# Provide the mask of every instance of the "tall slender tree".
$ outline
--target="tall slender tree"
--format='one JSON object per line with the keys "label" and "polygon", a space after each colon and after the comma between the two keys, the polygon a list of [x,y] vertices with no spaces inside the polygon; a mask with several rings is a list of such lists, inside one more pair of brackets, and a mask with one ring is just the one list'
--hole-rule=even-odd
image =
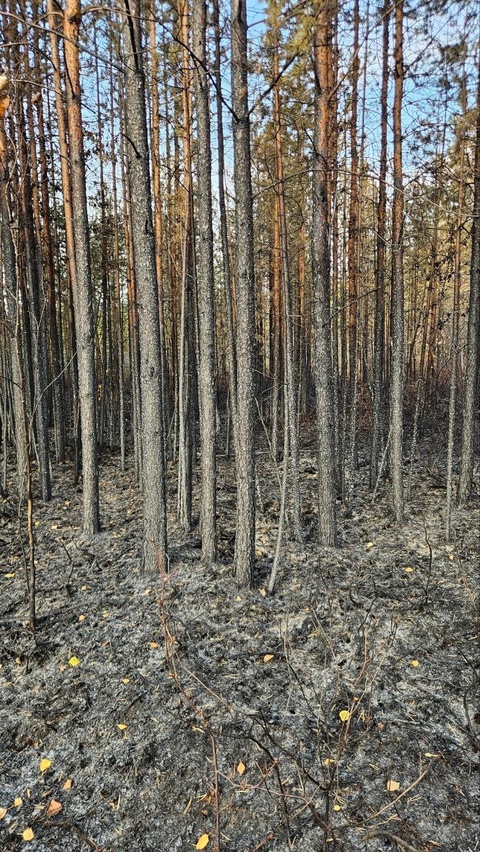
{"label": "tall slender tree", "polygon": [[218,204],[219,210],[222,268],[222,279],[225,302],[227,333],[226,349],[229,378],[229,415],[234,425],[234,432],[236,427],[237,390],[236,385],[236,359],[233,314],[233,297],[232,270],[230,260],[230,248],[228,236],[227,211],[225,192],[225,163],[222,82],[221,57],[222,56],[221,43],[219,0],[213,0],[213,19],[215,50],[215,65],[214,69],[215,89],[215,101],[217,117],[216,127],[217,137]]}
{"label": "tall slender tree", "polygon": [[179,36],[181,46],[182,137],[183,171],[181,193],[183,200],[183,216],[181,238],[181,275],[179,348],[178,369],[178,487],[177,499],[179,517],[185,532],[190,530],[192,523],[192,479],[195,435],[195,367],[196,318],[194,308],[195,268],[194,212],[192,170],[192,88],[193,82],[190,51],[189,0],[178,0]]}
{"label": "tall slender tree", "polygon": [[198,238],[197,261],[197,289],[199,324],[199,383],[201,419],[200,424],[202,494],[201,513],[202,557],[206,564],[216,560],[216,455],[215,451],[216,417],[215,390],[215,338],[212,203],[210,113],[209,104],[209,82],[206,53],[206,0],[194,0],[193,13],[193,50],[195,66],[195,87],[197,118],[197,181],[198,202],[197,224]]}
{"label": "tall slender tree", "polygon": [[235,554],[235,569],[237,581],[241,586],[249,585],[252,580],[255,552],[255,457],[254,434],[254,379],[253,375],[255,344],[253,214],[251,176],[250,126],[248,98],[247,21],[246,4],[241,0],[232,0],[231,9],[232,113],[234,156],[236,291],[237,427],[235,431],[235,456],[237,487],[237,512]]}
{"label": "tall slender tree", "polygon": [[465,124],[467,105],[467,86],[464,61],[460,86],[460,101],[462,110],[458,143],[460,150],[458,154],[459,170],[455,235],[453,289],[450,382],[448,427],[445,523],[445,540],[449,541],[451,536],[453,487],[453,459],[455,439],[457,388],[459,354],[458,350],[460,317],[461,271],[462,239],[465,189],[464,180],[465,140]]}
{"label": "tall slender tree", "polygon": [[329,177],[329,121],[331,90],[329,84],[329,71],[332,61],[331,27],[333,10],[331,0],[319,1],[315,8],[314,53],[315,98],[313,169],[312,265],[315,337],[315,370],[318,444],[319,532],[319,544],[331,546],[336,544],[336,497],[334,443],[334,416],[330,316],[330,259],[329,226],[330,222],[328,181]]}
{"label": "tall slender tree", "polygon": [[393,506],[395,517],[398,524],[402,524],[404,511],[403,474],[403,414],[404,304],[403,239],[404,196],[403,189],[402,140],[402,106],[404,79],[403,56],[403,0],[399,0],[395,8],[395,70],[393,120],[393,180],[394,184],[392,222],[392,288],[391,311],[391,366],[390,389],[390,471],[392,480]]}
{"label": "tall slender tree", "polygon": [[474,191],[471,242],[470,289],[468,323],[467,350],[467,362],[463,411],[461,459],[458,489],[458,503],[464,505],[470,497],[472,485],[474,462],[475,424],[475,411],[478,398],[478,382],[480,355],[480,167],[480,70],[479,68],[477,86],[477,112],[474,169]]}
{"label": "tall slender tree", "polygon": [[29,449],[25,424],[25,405],[23,387],[23,376],[21,354],[20,298],[16,262],[16,255],[11,226],[12,217],[11,212],[9,163],[9,151],[5,126],[5,115],[10,105],[8,76],[3,73],[0,77],[0,221],[2,252],[2,277],[4,282],[6,330],[10,360],[10,395],[13,405],[14,428],[16,448],[16,476],[19,493],[23,494],[25,489],[27,468],[29,464]]}
{"label": "tall slender tree", "polygon": [[[301,543],[303,539],[301,517],[301,504],[299,474],[299,439],[296,378],[294,351],[294,325],[292,313],[292,291],[288,247],[288,237],[282,140],[283,135],[280,92],[279,33],[278,9],[272,7],[270,12],[273,34],[273,112],[275,155],[276,199],[278,206],[278,223],[283,289],[285,341],[285,385],[286,403],[284,407],[288,417],[283,427],[289,431],[290,461],[292,477],[292,492],[295,538]],[[284,466],[288,460],[284,458]]]}
{"label": "tall slender tree", "polygon": [[71,209],[73,221],[74,259],[76,274],[74,290],[74,300],[81,423],[84,526],[84,535],[89,539],[98,531],[100,526],[98,469],[97,458],[96,385],[91,268],[89,237],[81,97],[79,51],[79,31],[81,20],[81,0],[67,0],[64,13],[64,34],[66,101],[68,129],[68,144],[72,201]]}
{"label": "tall slender tree", "polygon": [[389,29],[390,21],[387,1],[381,10],[382,20],[382,75],[380,105],[380,116],[381,138],[379,179],[377,211],[377,237],[375,275],[374,351],[373,360],[373,415],[370,472],[370,488],[374,488],[377,480],[383,435],[384,377],[385,294],[386,254],[387,158],[388,99],[389,61]]}
{"label": "tall slender tree", "polygon": [[162,376],[158,295],[152,210],[143,59],[142,26],[143,19],[139,0],[125,0],[126,23],[124,28],[125,72],[125,108],[126,138],[134,260],[138,309],[140,376],[142,468],[144,515],[144,565],[151,571],[156,567],[166,568],[167,544],[166,503],[166,480],[161,386]]}

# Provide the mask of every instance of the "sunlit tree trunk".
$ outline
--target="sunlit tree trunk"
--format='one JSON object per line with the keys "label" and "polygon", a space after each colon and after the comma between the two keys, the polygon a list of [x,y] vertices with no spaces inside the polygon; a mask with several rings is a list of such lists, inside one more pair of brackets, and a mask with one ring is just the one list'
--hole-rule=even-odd
{"label": "sunlit tree trunk", "polygon": [[458,501],[461,506],[466,503],[471,493],[474,464],[475,412],[478,401],[478,385],[480,350],[480,189],[480,72],[479,70],[477,94],[477,114],[474,171],[474,194],[471,239],[470,293],[469,304],[467,348],[467,362],[463,408],[463,417],[460,472],[458,490]]}
{"label": "sunlit tree trunk", "polygon": [[[279,85],[279,45],[278,22],[274,24],[274,52],[273,69],[274,87],[273,91],[274,105],[273,114],[275,145],[275,155],[278,208],[278,214],[283,291],[283,300],[285,319],[285,392],[287,399],[284,409],[289,416],[283,427],[289,430],[290,463],[292,476],[292,495],[295,539],[301,543],[303,539],[301,517],[301,506],[299,472],[299,442],[298,419],[296,399],[296,378],[294,358],[294,332],[292,312],[292,290],[290,278],[284,172],[282,142],[281,103]],[[284,466],[288,460],[284,458]]]}
{"label": "sunlit tree trunk", "polygon": [[180,30],[179,34],[182,47],[182,128],[183,172],[182,194],[184,202],[183,211],[183,232],[181,236],[181,293],[178,370],[178,474],[177,510],[180,521],[186,533],[190,530],[192,523],[192,478],[194,449],[195,413],[195,346],[196,340],[194,314],[194,277],[195,273],[192,168],[192,76],[189,49],[189,0],[180,0],[178,10]]}
{"label": "sunlit tree trunk", "polygon": [[207,63],[205,46],[206,36],[206,0],[194,0],[193,15],[193,49],[195,65],[195,88],[197,115],[197,148],[198,213],[197,288],[199,323],[199,366],[201,473],[202,477],[201,494],[201,514],[202,558],[206,565],[216,560],[216,459],[215,444],[216,422],[215,366],[214,270],[213,245],[210,116]]}
{"label": "sunlit tree trunk", "polygon": [[79,50],[79,30],[81,18],[80,0],[67,0],[64,15],[64,42],[66,77],[66,94],[70,172],[72,195],[72,206],[76,275],[74,291],[74,300],[81,422],[83,491],[84,501],[84,534],[89,539],[99,530],[99,496],[97,454],[96,389],[91,268],[88,228],[87,205],[80,81]]}
{"label": "sunlit tree trunk", "polygon": [[459,142],[460,147],[459,160],[459,173],[455,238],[454,276],[452,316],[451,351],[451,361],[448,426],[447,460],[446,495],[445,524],[445,538],[447,542],[450,540],[453,491],[453,456],[455,440],[456,406],[457,392],[459,328],[460,316],[461,261],[464,197],[465,125],[467,102],[465,68],[461,85],[462,127]]}
{"label": "sunlit tree trunk", "polygon": [[225,163],[223,117],[221,55],[221,38],[219,16],[219,0],[213,0],[213,20],[215,44],[215,69],[214,73],[216,97],[218,165],[218,196],[222,261],[222,274],[225,302],[227,329],[227,339],[226,346],[229,377],[229,398],[230,414],[233,425],[234,432],[236,427],[237,411],[236,362],[233,307],[233,286],[227,220],[227,210],[225,194]]}
{"label": "sunlit tree trunk", "polygon": [[399,0],[395,10],[395,84],[393,114],[393,179],[394,183],[392,227],[392,287],[391,328],[390,333],[391,349],[390,400],[390,471],[392,483],[394,515],[398,524],[402,524],[404,512],[403,471],[403,359],[404,352],[403,327],[404,293],[403,268],[403,223],[404,209],[402,153],[402,131],[403,67],[403,0]]}
{"label": "sunlit tree trunk", "polygon": [[[122,299],[120,249],[119,195],[117,187],[117,180],[119,176],[118,159],[115,146],[112,146],[112,191],[114,255],[114,271],[113,316],[113,327],[116,355],[116,364],[115,379],[117,384],[118,402],[118,432],[120,448],[120,468],[124,472],[126,457],[125,426],[125,357],[124,334],[124,311]],[[110,69],[109,82],[111,104],[110,117],[110,129],[112,141],[115,136],[115,123],[114,100],[115,85],[113,63],[112,61]]]}
{"label": "sunlit tree trunk", "polygon": [[359,232],[359,163],[357,134],[358,126],[358,89],[360,62],[359,57],[359,0],[355,0],[353,14],[354,37],[353,42],[352,80],[350,131],[350,189],[348,227],[348,282],[349,304],[348,331],[348,392],[350,408],[347,469],[347,492],[346,497],[347,503],[353,492],[355,470],[357,459],[357,404],[359,373],[359,319],[360,315],[359,302],[358,268]]}
{"label": "sunlit tree trunk", "polygon": [[255,352],[253,209],[251,179],[250,127],[248,104],[247,55],[247,26],[246,7],[242,0],[232,0],[231,9],[232,86],[232,117],[234,152],[236,284],[236,346],[237,368],[237,427],[235,437],[235,454],[237,485],[237,509],[235,555],[235,570],[237,582],[243,586],[251,585],[255,554],[255,458],[254,435],[254,379],[253,375]]}
{"label": "sunlit tree trunk", "polygon": [[[52,0],[47,0],[47,17],[50,35],[51,57],[55,95],[55,109],[58,128],[63,208],[65,225],[65,236],[67,256],[68,302],[68,309],[73,315],[72,299],[77,287],[77,276],[75,258],[75,249],[73,225],[72,196],[67,139],[67,125],[62,94],[63,86],[59,48],[59,43],[57,31],[62,25],[62,15]],[[79,453],[78,400],[78,363],[76,347],[75,322],[72,315],[72,321],[68,324],[71,340],[71,365],[73,413],[73,426],[75,469],[75,482],[79,474]],[[59,322],[59,333],[63,328]]]}
{"label": "sunlit tree trunk", "polygon": [[281,355],[282,324],[281,317],[281,278],[282,274],[281,257],[279,201],[277,194],[274,201],[273,240],[270,277],[271,281],[270,344],[270,369],[272,382],[271,421],[271,442],[272,454],[274,462],[278,462],[279,412],[279,406],[281,395],[282,360]]}
{"label": "sunlit tree trunk", "polygon": [[[128,345],[131,386],[131,410],[134,452],[135,473],[137,480],[141,481],[142,475],[142,447],[141,414],[140,371],[139,326],[138,304],[132,229],[132,213],[130,201],[129,181],[127,173],[125,144],[122,135],[120,150],[121,171],[122,179],[124,236],[126,260],[126,274],[128,298]],[[125,109],[123,95],[121,101],[121,110]]]}
{"label": "sunlit tree trunk", "polygon": [[151,146],[152,180],[154,211],[155,254],[157,279],[159,288],[159,314],[161,333],[160,337],[162,372],[162,408],[164,416],[164,434],[167,435],[170,417],[168,386],[168,374],[165,347],[165,333],[166,325],[164,305],[165,294],[164,289],[163,246],[163,213],[162,206],[163,198],[160,163],[160,112],[158,48],[155,13],[155,2],[152,0],[149,27],[151,55],[151,96],[152,100],[151,111]]}
{"label": "sunlit tree trunk", "polygon": [[150,182],[148,143],[141,29],[142,16],[138,0],[132,4],[126,0],[125,53],[126,87],[125,95],[128,172],[137,299],[138,303],[141,411],[142,469],[144,515],[144,564],[147,569],[166,568],[167,531],[166,516],[166,483],[161,382],[160,329]]}
{"label": "sunlit tree trunk", "polygon": [[389,57],[389,27],[390,19],[386,3],[382,11],[383,21],[382,74],[380,105],[381,139],[379,181],[377,213],[377,237],[376,244],[374,337],[373,390],[373,416],[370,473],[370,489],[374,488],[377,480],[383,440],[384,410],[384,372],[385,350],[385,293],[386,253],[387,153]]}
{"label": "sunlit tree trunk", "polygon": [[315,98],[313,180],[313,220],[312,263],[315,339],[315,370],[317,413],[318,453],[319,544],[336,545],[336,499],[334,445],[334,416],[330,316],[330,265],[328,183],[329,173],[329,144],[328,137],[330,104],[329,71],[332,59],[331,26],[332,8],[329,1],[317,7],[314,50]]}

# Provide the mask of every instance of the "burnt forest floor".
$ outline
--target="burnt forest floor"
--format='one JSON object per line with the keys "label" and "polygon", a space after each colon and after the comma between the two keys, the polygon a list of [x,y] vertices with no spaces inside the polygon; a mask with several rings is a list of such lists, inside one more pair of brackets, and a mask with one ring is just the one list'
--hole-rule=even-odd
{"label": "burnt forest floor", "polygon": [[101,466],[102,532],[89,544],[81,538],[82,501],[69,464],[54,473],[54,497],[48,506],[35,501],[38,630],[35,642],[29,631],[25,571],[14,496],[3,501],[0,514],[0,850],[42,852],[172,852],[206,848],[208,852],[288,852],[410,850],[417,852],[473,852],[480,849],[478,764],[480,735],[477,608],[479,541],[479,481],[469,508],[453,511],[451,544],[444,541],[445,452],[423,446],[421,466],[412,472],[412,494],[403,528],[398,530],[391,516],[389,486],[382,482],[374,502],[366,488],[368,465],[362,456],[349,512],[339,509],[340,548],[318,550],[316,543],[316,462],[307,445],[301,457],[305,546],[285,540],[274,595],[265,594],[275,548],[279,501],[277,481],[266,453],[258,456],[257,574],[251,591],[237,589],[232,575],[235,496],[233,465],[218,461],[219,562],[202,568],[197,529],[185,536],[175,521],[174,478],[172,469],[169,528],[169,576],[147,575],[140,566],[142,530],[141,504],[130,460],[123,474],[115,457],[104,459]]}

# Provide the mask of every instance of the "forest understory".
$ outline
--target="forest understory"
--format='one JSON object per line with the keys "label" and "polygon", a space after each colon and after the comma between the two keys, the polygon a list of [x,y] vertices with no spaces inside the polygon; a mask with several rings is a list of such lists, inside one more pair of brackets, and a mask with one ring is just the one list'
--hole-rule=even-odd
{"label": "forest understory", "polygon": [[404,527],[397,528],[391,515],[389,485],[383,481],[373,502],[366,488],[368,459],[361,454],[349,512],[339,509],[339,549],[317,549],[317,488],[315,452],[304,443],[301,455],[302,500],[305,546],[285,540],[275,592],[266,593],[276,542],[279,498],[267,453],[257,453],[257,565],[253,589],[237,589],[232,570],[235,524],[235,479],[232,461],[218,460],[219,561],[202,568],[199,530],[185,536],[175,520],[173,470],[169,503],[169,574],[150,575],[141,570],[142,505],[131,467],[122,473],[114,456],[101,463],[102,531],[90,544],[81,538],[82,493],[74,485],[71,465],[55,466],[53,501],[34,504],[38,626],[36,640],[28,629],[28,605],[18,510],[13,496],[2,501],[0,516],[1,647],[0,758],[0,850],[42,852],[170,852],[204,848],[223,852],[354,851],[474,852],[480,848],[478,761],[480,744],[477,627],[480,488],[477,469],[472,500],[466,509],[453,509],[451,544],[444,543],[445,453],[432,441],[421,445],[421,472],[411,470],[411,495]]}

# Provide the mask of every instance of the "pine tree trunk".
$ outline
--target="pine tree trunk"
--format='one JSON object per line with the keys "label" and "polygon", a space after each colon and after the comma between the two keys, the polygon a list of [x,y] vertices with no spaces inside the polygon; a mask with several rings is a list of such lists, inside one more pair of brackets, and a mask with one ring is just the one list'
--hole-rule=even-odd
{"label": "pine tree trunk", "polygon": [[141,14],[139,1],[132,4],[126,0],[125,53],[126,85],[125,101],[128,169],[134,257],[138,307],[139,335],[142,465],[142,476],[144,507],[144,564],[147,570],[166,569],[167,545],[166,510],[166,486],[161,379],[160,330],[150,183],[144,75],[142,61]]}
{"label": "pine tree trunk", "polygon": [[328,201],[329,148],[328,139],[330,101],[329,96],[329,71],[332,56],[330,30],[332,11],[331,4],[321,4],[317,14],[314,49],[315,107],[313,180],[313,224],[312,257],[315,339],[315,370],[317,413],[318,450],[319,544],[333,547],[336,543],[336,499],[334,445],[334,414],[331,346],[330,310],[329,206]]}
{"label": "pine tree trunk", "polygon": [[232,0],[231,14],[232,70],[232,89],[236,242],[236,320],[237,392],[237,427],[235,437],[236,472],[237,482],[237,511],[235,553],[235,570],[237,582],[243,586],[251,585],[255,554],[255,458],[254,435],[254,378],[253,373],[255,352],[254,279],[253,211],[252,200],[250,145],[250,126],[248,105],[247,64],[247,23],[245,3],[240,0]]}
{"label": "pine tree trunk", "polygon": [[[455,240],[454,275],[454,285],[452,315],[451,353],[451,363],[447,453],[446,501],[445,520],[445,541],[450,542],[453,488],[453,457],[455,438],[456,404],[457,392],[459,328],[460,318],[461,262],[462,241],[461,243],[464,196],[464,175],[465,145],[464,132],[462,128],[459,142],[461,147],[460,153]],[[463,123],[461,127],[465,127],[466,111],[466,81],[464,72],[461,93],[461,100],[463,111]]]}
{"label": "pine tree trunk", "polygon": [[467,362],[463,408],[461,459],[458,492],[458,501],[461,506],[466,503],[471,493],[474,463],[475,423],[475,412],[478,401],[478,382],[480,355],[480,191],[480,71],[479,71],[477,95],[477,115],[474,172],[474,189],[473,216],[471,236],[472,244],[471,251],[470,284],[467,348]]}
{"label": "pine tree trunk", "polygon": [[189,0],[179,0],[178,13],[180,25],[180,39],[182,46],[182,104],[183,180],[182,184],[183,208],[183,232],[181,238],[181,267],[182,271],[178,371],[178,515],[184,530],[188,532],[192,525],[192,488],[195,395],[194,374],[195,367],[194,360],[195,325],[193,319],[195,261],[194,256],[194,234],[191,139],[192,129],[192,111],[191,96],[192,82],[191,63],[189,51]]}
{"label": "pine tree trunk", "polygon": [[157,279],[159,290],[159,317],[161,333],[160,337],[162,372],[162,407],[164,419],[164,434],[167,435],[170,416],[168,386],[168,373],[165,349],[164,283],[163,256],[163,226],[162,203],[163,198],[160,165],[160,105],[158,80],[159,76],[158,52],[155,13],[155,2],[152,0],[151,16],[149,25],[150,37],[150,44],[152,56],[151,63],[151,71],[152,83],[151,87],[152,99],[151,120],[152,158],[151,156],[154,211],[155,254]]}
{"label": "pine tree trunk", "polygon": [[216,458],[215,445],[216,423],[215,374],[214,262],[213,255],[211,160],[211,145],[208,76],[205,45],[206,35],[206,0],[194,0],[193,15],[193,50],[195,61],[195,89],[197,113],[197,148],[198,214],[197,289],[199,320],[199,383],[201,419],[200,428],[202,484],[201,489],[201,512],[202,558],[206,565],[216,561]]}
{"label": "pine tree trunk", "polygon": [[[39,210],[38,187],[32,182],[31,169],[33,164],[29,159],[26,144],[25,122],[22,103],[17,101],[17,121],[20,132],[18,150],[21,177],[20,186],[20,197],[21,223],[23,230],[25,253],[25,269],[27,288],[31,335],[33,379],[33,397],[31,411],[31,416],[36,425],[35,434],[42,498],[43,502],[51,500],[50,455],[49,451],[47,393],[47,363],[44,296],[42,281],[42,266],[34,221],[34,211],[37,211],[37,221],[39,226]],[[31,441],[34,434],[32,430]]]}
{"label": "pine tree trunk", "polygon": [[393,137],[394,155],[393,174],[394,184],[392,234],[392,293],[391,316],[391,365],[390,388],[390,471],[392,482],[394,512],[397,524],[402,524],[404,511],[403,474],[403,369],[404,347],[403,312],[404,306],[403,255],[403,217],[404,213],[402,151],[402,109],[403,87],[403,0],[399,0],[395,10],[395,88],[393,114]]}
{"label": "pine tree trunk", "polygon": [[82,465],[84,508],[84,535],[90,539],[99,529],[99,498],[97,452],[96,389],[91,268],[88,229],[85,165],[81,103],[79,57],[79,30],[81,18],[80,0],[67,0],[64,16],[64,46],[65,54],[69,159],[72,194],[72,205],[76,276],[74,287],[74,302],[80,401],[82,448]]}
{"label": "pine tree trunk", "polygon": [[[287,400],[284,409],[288,416],[283,428],[289,430],[290,465],[292,476],[292,495],[294,522],[294,536],[300,544],[303,540],[301,516],[301,504],[299,470],[299,441],[298,416],[296,398],[296,380],[294,356],[294,333],[292,311],[292,292],[288,251],[287,224],[282,144],[281,104],[279,86],[278,29],[275,33],[273,73],[275,82],[274,89],[274,126],[278,211],[283,290],[283,300],[285,315],[285,351],[284,355],[286,380],[285,389]],[[284,466],[288,459],[284,457]]]}
{"label": "pine tree trunk", "polygon": [[6,329],[11,366],[11,396],[13,403],[13,423],[15,434],[18,491],[21,496],[25,492],[26,482],[28,446],[25,427],[25,409],[23,391],[23,381],[19,340],[20,331],[19,316],[19,298],[15,251],[10,225],[11,217],[10,212],[8,154],[7,140],[5,130],[5,112],[9,105],[8,88],[8,80],[4,77],[4,84],[0,91],[0,225],[1,233],[3,270],[2,270],[5,292]]}
{"label": "pine tree trunk", "polygon": [[373,416],[370,473],[369,485],[372,490],[376,485],[383,442],[384,392],[385,313],[386,230],[386,207],[387,195],[386,191],[387,161],[388,97],[389,62],[389,15],[387,3],[383,10],[382,78],[380,103],[381,121],[381,142],[379,184],[377,212],[377,229],[375,279],[374,349],[373,380]]}
{"label": "pine tree trunk", "polygon": [[213,0],[213,22],[215,37],[215,69],[218,160],[217,164],[218,174],[218,193],[222,262],[223,286],[225,297],[227,328],[227,360],[229,376],[229,405],[234,432],[236,428],[237,410],[236,361],[233,309],[233,286],[230,259],[230,250],[228,237],[227,214],[225,195],[225,166],[223,116],[221,63],[221,38],[219,16],[219,0]]}
{"label": "pine tree trunk", "polygon": [[52,387],[55,457],[57,462],[65,462],[66,448],[65,385],[62,350],[56,306],[56,295],[54,257],[54,236],[52,232],[49,212],[50,208],[50,198],[48,178],[48,165],[45,141],[45,132],[42,101],[40,97],[36,102],[36,111],[38,131],[41,199],[41,223],[40,232],[42,236],[42,242],[46,291],[46,313],[48,333],[50,380]]}

